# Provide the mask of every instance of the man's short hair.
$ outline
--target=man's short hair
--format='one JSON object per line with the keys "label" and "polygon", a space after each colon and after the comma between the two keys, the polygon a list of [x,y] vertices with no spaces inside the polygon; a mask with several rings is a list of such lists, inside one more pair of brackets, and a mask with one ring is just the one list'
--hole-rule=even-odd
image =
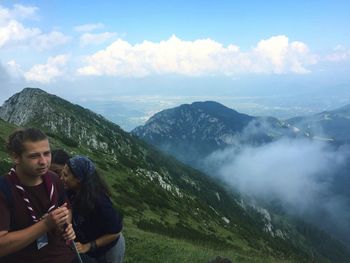
{"label": "man's short hair", "polygon": [[24,129],[19,129],[15,130],[12,134],[9,135],[8,140],[6,144],[6,148],[10,154],[13,154],[20,155],[25,151],[23,143],[29,141],[31,142],[35,142],[44,140],[48,138],[45,133],[38,129],[34,128],[26,128]]}
{"label": "man's short hair", "polygon": [[65,151],[62,149],[56,149],[51,152],[52,159],[51,157],[51,164],[54,164],[65,165],[67,161],[71,158],[69,154]]}

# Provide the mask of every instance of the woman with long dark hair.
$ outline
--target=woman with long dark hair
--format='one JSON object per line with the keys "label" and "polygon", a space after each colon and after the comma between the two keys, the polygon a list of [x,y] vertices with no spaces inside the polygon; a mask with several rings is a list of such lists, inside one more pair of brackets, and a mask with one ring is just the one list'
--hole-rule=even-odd
{"label": "woman with long dark hair", "polygon": [[93,162],[85,156],[76,156],[68,160],[62,172],[62,179],[67,190],[68,196],[72,206],[73,226],[76,232],[77,240],[76,244],[77,248],[80,253],[85,253],[94,258],[100,263],[119,263],[123,260],[125,248],[125,242],[122,233],[122,217],[113,207],[110,197],[110,192],[106,184],[97,171]]}

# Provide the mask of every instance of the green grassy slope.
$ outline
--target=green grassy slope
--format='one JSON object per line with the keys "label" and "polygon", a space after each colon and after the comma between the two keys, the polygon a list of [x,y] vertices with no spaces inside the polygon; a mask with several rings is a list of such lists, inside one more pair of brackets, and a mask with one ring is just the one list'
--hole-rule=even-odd
{"label": "green grassy slope", "polygon": [[[125,214],[125,233],[127,244],[126,262],[205,262],[219,255],[233,259],[238,259],[242,262],[292,262],[283,260],[269,253],[261,252],[249,246],[247,241],[242,240],[240,236],[221,227],[216,221],[209,224],[210,231],[196,232],[190,224],[199,225],[200,221],[190,215],[186,216],[190,211],[185,202],[180,209],[174,209],[170,203],[174,201],[174,205],[178,205],[177,201],[161,193],[157,193],[158,189],[152,189],[151,184],[146,190],[141,186],[148,183],[133,178],[131,170],[122,165],[113,163],[110,156],[82,147],[78,148],[63,143],[58,136],[50,137],[51,148],[63,148],[73,154],[83,154],[88,155],[95,161],[106,178],[113,191],[113,200],[117,208]],[[0,119],[0,154],[1,158],[0,169],[3,173],[10,168],[11,162],[5,151],[4,144],[7,137],[16,127]],[[226,242],[222,235],[230,235],[230,240]],[[185,217],[179,221],[179,211]],[[198,206],[204,206],[201,202],[197,201]],[[171,162],[166,156],[164,162]],[[266,258],[264,261],[260,261],[261,257]],[[176,160],[172,166],[176,167]],[[168,202],[159,202],[163,199]],[[210,215],[204,215],[209,219]]]}
{"label": "green grassy slope", "polygon": [[[73,154],[81,154],[89,156],[96,163],[112,189],[114,205],[125,215],[125,232],[127,243],[127,262],[205,262],[218,255],[246,262],[310,262],[312,257],[317,257],[318,262],[331,262],[322,257],[318,251],[299,234],[293,236],[293,240],[274,237],[262,230],[264,225],[261,216],[250,212],[240,206],[235,197],[225,191],[219,184],[200,172],[188,167],[169,156],[165,155],[120,129],[117,125],[107,121],[99,115],[51,95],[38,91],[35,103],[26,105],[26,111],[31,112],[31,117],[23,126],[33,126],[41,128],[49,134],[52,148],[62,148]],[[15,126],[0,120],[0,141],[2,144]],[[4,147],[0,145],[0,171],[6,171],[11,163],[4,151]],[[35,112],[38,100],[41,104],[41,111]],[[16,104],[14,109],[19,109],[22,105]],[[345,254],[341,251],[341,259],[345,258]]]}

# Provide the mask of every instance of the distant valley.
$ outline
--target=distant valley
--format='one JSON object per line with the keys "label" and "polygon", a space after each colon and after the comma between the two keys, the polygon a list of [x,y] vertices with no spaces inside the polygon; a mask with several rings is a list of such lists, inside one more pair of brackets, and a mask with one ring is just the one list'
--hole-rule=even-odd
{"label": "distant valley", "polygon": [[231,88],[234,91],[227,90],[224,95],[208,90],[205,91],[206,96],[202,95],[202,92],[189,95],[180,95],[184,92],[178,91],[176,95],[167,94],[151,95],[147,95],[147,92],[130,96],[117,96],[103,97],[90,100],[75,98],[74,102],[104,116],[111,121],[118,124],[126,131],[130,131],[136,127],[144,124],[151,117],[158,112],[184,104],[189,104],[195,101],[207,101],[209,100],[218,102],[241,113],[253,116],[272,116],[281,120],[285,120],[298,116],[309,116],[327,110],[331,110],[347,104],[350,102],[349,86],[337,86],[330,89],[300,89],[294,96],[281,90],[265,87],[264,91],[258,90],[252,90],[246,87],[245,91],[238,92]]}

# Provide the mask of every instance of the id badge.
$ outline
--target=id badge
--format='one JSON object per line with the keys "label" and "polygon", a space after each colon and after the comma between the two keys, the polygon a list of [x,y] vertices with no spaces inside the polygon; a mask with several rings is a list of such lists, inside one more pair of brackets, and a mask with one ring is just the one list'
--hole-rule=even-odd
{"label": "id badge", "polygon": [[36,240],[37,242],[37,249],[39,250],[45,246],[48,245],[48,239],[47,234],[44,234],[44,235],[40,237]]}

